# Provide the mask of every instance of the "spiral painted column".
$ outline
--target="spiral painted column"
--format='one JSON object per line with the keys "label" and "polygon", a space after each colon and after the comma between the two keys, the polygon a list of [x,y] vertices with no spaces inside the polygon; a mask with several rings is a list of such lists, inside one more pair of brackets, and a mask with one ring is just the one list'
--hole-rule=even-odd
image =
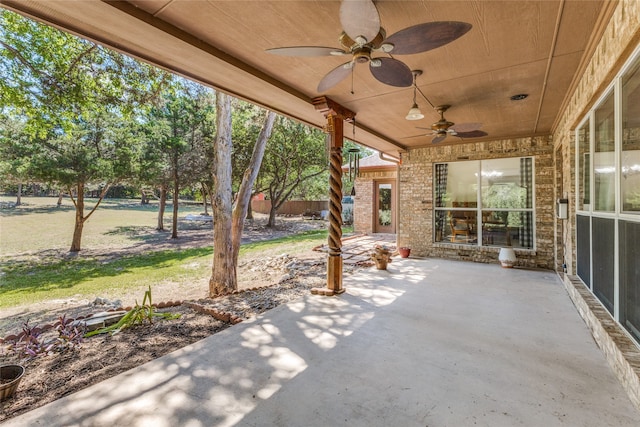
{"label": "spiral painted column", "polygon": [[331,147],[330,156],[330,177],[329,182],[330,186],[329,223],[329,239],[328,244],[330,253],[341,253],[342,221],[342,179],[342,147]]}
{"label": "spiral painted column", "polygon": [[330,134],[330,171],[329,230],[328,243],[329,253],[327,263],[327,286],[329,293],[338,294],[344,292],[342,285],[342,278],[343,264],[341,247],[342,229],[342,154],[343,120],[333,115],[327,116],[330,127],[334,130]]}
{"label": "spiral painted column", "polygon": [[341,246],[342,230],[342,156],[344,120],[353,120],[355,115],[324,96],[313,100],[316,109],[324,114],[327,120],[326,128],[330,144],[329,154],[330,158],[330,178],[329,227],[327,269],[327,288],[313,288],[312,293],[328,296],[343,293],[342,281],[343,263]]}

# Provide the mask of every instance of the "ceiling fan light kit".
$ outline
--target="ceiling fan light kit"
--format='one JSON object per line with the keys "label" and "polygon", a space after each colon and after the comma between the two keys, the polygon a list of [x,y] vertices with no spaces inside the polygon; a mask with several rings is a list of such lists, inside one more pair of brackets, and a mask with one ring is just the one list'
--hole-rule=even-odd
{"label": "ceiling fan light kit", "polygon": [[417,87],[416,80],[418,76],[422,74],[422,70],[412,70],[413,80],[413,104],[407,115],[405,119],[410,121],[419,120],[425,117],[420,110],[417,104],[416,97]]}
{"label": "ceiling fan light kit", "polygon": [[412,107],[405,118],[407,120],[413,121],[414,120],[419,120],[424,118],[424,116],[418,107],[418,105],[414,103]]}
{"label": "ceiling fan light kit", "polygon": [[[413,54],[425,52],[437,48],[454,41],[469,31],[472,25],[464,22],[448,21],[430,22],[416,25],[400,30],[387,38],[385,30],[380,26],[380,15],[372,0],[342,0],[340,8],[340,22],[344,31],[338,38],[343,49],[315,46],[297,46],[268,49],[267,53],[289,56],[310,57],[351,55],[351,60],[330,71],[320,82],[317,88],[319,93],[329,90],[347,77],[357,63],[369,63],[369,69],[374,78],[384,84],[397,87],[410,87],[413,81],[412,71],[405,63],[391,57],[390,53],[399,54]],[[389,57],[371,57],[375,53],[389,54]]]}

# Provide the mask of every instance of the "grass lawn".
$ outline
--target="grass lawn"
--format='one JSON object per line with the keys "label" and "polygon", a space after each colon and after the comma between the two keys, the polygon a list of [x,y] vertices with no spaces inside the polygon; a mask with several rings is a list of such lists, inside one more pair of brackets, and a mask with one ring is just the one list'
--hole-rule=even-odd
{"label": "grass lawn", "polygon": [[[0,209],[0,257],[20,253],[57,249],[69,250],[72,240],[75,216],[75,211],[71,200],[67,197],[60,208],[56,207],[57,197],[23,197],[23,205],[12,209]],[[82,247],[94,249],[114,248],[141,239],[142,231],[154,231],[157,220],[157,203],[141,206],[137,200],[103,200],[96,211],[86,223],[83,230]],[[201,213],[203,208],[197,205],[180,205],[180,216]],[[164,219],[166,227],[170,227],[172,205],[168,204]],[[95,204],[96,199],[86,199],[85,204],[85,216]],[[0,202],[15,202],[15,197],[0,197]]]}
{"label": "grass lawn", "polygon": [[[85,225],[83,236],[83,247],[89,249],[88,255],[82,252],[77,256],[46,255],[50,249],[66,251],[70,245],[74,210],[68,206],[56,208],[56,198],[25,198],[25,205],[15,209],[0,209],[0,308],[15,307],[52,299],[105,297],[114,298],[133,293],[141,295],[148,286],[165,285],[175,288],[177,294],[180,288],[198,282],[204,293],[211,268],[212,245],[175,250],[153,250],[108,257],[110,248],[125,248],[140,241],[155,227],[157,206],[143,207],[132,202],[108,201],[101,206]],[[257,256],[275,256],[282,252],[297,253],[308,250],[326,241],[327,230],[316,230],[284,238],[247,244],[241,247],[240,264],[249,263]],[[203,207],[191,206],[180,210],[181,217],[189,213],[200,213]],[[94,254],[94,249],[102,249],[99,256]],[[166,224],[170,225],[170,217],[166,217]]]}

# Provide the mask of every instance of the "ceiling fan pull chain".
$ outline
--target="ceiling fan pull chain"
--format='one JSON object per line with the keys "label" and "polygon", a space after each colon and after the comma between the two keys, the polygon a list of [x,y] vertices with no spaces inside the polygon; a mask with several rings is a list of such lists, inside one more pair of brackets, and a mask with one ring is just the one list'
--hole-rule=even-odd
{"label": "ceiling fan pull chain", "polygon": [[354,143],[356,141],[355,137],[356,125],[356,120],[355,115],[352,120],[352,139]]}
{"label": "ceiling fan pull chain", "polygon": [[355,94],[354,89],[354,72],[355,64],[354,65],[351,69],[351,89],[350,93],[353,95]]}

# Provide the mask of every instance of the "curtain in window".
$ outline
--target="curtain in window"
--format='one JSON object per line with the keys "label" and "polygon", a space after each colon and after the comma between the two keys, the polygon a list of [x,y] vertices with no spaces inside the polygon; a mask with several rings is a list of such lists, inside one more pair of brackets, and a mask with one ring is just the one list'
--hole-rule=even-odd
{"label": "curtain in window", "polygon": [[443,200],[446,193],[447,186],[448,164],[436,164],[435,176],[436,192],[436,207],[445,207]]}
{"label": "curtain in window", "polygon": [[[435,185],[436,203],[436,207],[445,207],[444,197],[446,193],[447,188],[448,164],[436,164],[435,171]],[[444,235],[445,229],[444,212],[436,212],[436,231],[440,231],[440,235]]]}
{"label": "curtain in window", "polygon": [[[533,173],[533,158],[520,158],[520,184],[526,191],[526,197],[524,201],[523,207],[528,209],[532,208],[532,195],[533,185],[532,181]],[[521,212],[520,214],[522,227],[520,229],[519,235],[520,245],[523,247],[528,248],[532,247],[533,237],[532,233],[533,231],[533,221],[531,212]]]}

